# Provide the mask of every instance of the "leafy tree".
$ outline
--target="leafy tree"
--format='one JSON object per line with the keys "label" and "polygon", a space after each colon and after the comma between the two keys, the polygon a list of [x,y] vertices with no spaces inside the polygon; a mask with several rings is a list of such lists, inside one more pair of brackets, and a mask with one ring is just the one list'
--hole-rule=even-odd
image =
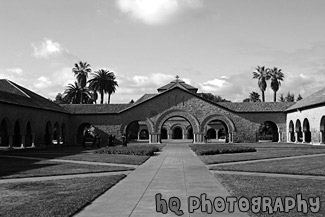
{"label": "leafy tree", "polygon": [[299,101],[303,99],[300,93],[299,95],[298,95],[296,100]]}
{"label": "leafy tree", "polygon": [[101,97],[101,99],[100,103],[103,104],[104,96],[105,93],[108,93],[109,87],[109,86],[111,83],[112,75],[111,74],[108,70],[102,69],[99,70],[94,72],[93,74],[93,78],[88,81],[89,85],[89,88],[95,91],[96,92],[98,91]]}
{"label": "leafy tree", "polygon": [[[90,64],[89,64],[86,62],[79,61],[79,63],[75,63],[75,67],[72,70],[72,71],[74,74],[76,76],[79,88],[83,89],[86,87],[88,75],[91,71]],[[80,102],[81,104],[84,102],[83,98],[84,94],[80,94]]]}
{"label": "leafy tree", "polygon": [[253,72],[253,79],[258,79],[258,85],[262,93],[262,101],[265,102],[265,93],[264,93],[266,89],[267,85],[266,80],[270,80],[269,69],[264,66],[260,67],[261,66],[257,66],[256,69],[257,70]]}
{"label": "leafy tree", "polygon": [[276,67],[273,67],[275,68],[269,70],[269,74],[271,81],[271,87],[274,92],[274,102],[276,102],[276,97],[277,91],[278,91],[281,84],[281,80],[282,82],[284,78],[284,75],[281,70]]}
{"label": "leafy tree", "polygon": [[211,94],[212,93],[199,93],[200,96],[211,101],[216,102],[230,102],[230,100],[225,99],[220,96]]}
{"label": "leafy tree", "polygon": [[59,93],[56,95],[56,96],[54,101],[52,102],[59,104],[68,104],[69,102],[65,99],[63,94]]}
{"label": "leafy tree", "polygon": [[284,94],[280,94],[279,98],[277,99],[281,102],[285,102],[286,100],[284,96]]}
{"label": "leafy tree", "polygon": [[261,102],[260,97],[260,96],[256,91],[255,93],[254,91],[250,93],[250,97],[249,98],[251,102]]}
{"label": "leafy tree", "polygon": [[295,95],[290,93],[290,91],[289,91],[286,96],[285,99],[287,102],[294,102],[295,98]]}
{"label": "leafy tree", "polygon": [[[69,103],[73,104],[77,104],[81,103],[80,101],[82,98],[83,102],[82,103],[90,104],[93,102],[91,98],[91,94],[89,93],[88,88],[80,88],[80,87],[76,81],[74,84],[69,84],[67,87],[67,88],[64,93],[64,100],[65,100]],[[82,95],[83,97],[80,96]]]}

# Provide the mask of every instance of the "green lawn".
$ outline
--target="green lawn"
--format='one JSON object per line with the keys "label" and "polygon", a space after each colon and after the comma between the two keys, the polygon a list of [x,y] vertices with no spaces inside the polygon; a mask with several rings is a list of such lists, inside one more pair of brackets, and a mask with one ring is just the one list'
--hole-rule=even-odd
{"label": "green lawn", "polygon": [[44,216],[58,216],[63,217],[72,215],[95,199],[125,177],[125,175],[117,175],[113,176],[97,177],[83,178],[65,179],[49,181],[21,183],[0,184],[0,216],[4,217],[21,216],[27,217]]}
{"label": "green lawn", "polygon": [[242,153],[226,154],[219,155],[197,156],[206,164],[214,164],[230,162],[244,161],[262,159],[276,158],[281,157],[296,156],[303,155],[316,154],[325,153],[325,146],[315,146],[299,144],[274,143],[255,143],[251,144],[247,143],[248,144],[239,144],[242,145],[256,148],[257,152],[246,153]]}
{"label": "green lawn", "polygon": [[251,176],[231,175],[220,174],[215,175],[230,192],[234,196],[238,198],[242,197],[251,198],[258,196],[268,196],[272,198],[273,203],[276,197],[281,197],[290,196],[296,198],[296,194],[301,194],[304,199],[311,197],[315,197],[319,196],[321,200],[321,208],[318,214],[314,214],[310,212],[306,215],[296,211],[296,208],[289,212],[290,213],[277,212],[270,215],[263,212],[258,214],[250,213],[249,212],[250,216],[262,216],[285,217],[310,216],[314,216],[321,217],[325,216],[325,191],[324,184],[325,186],[325,181],[308,179],[280,178],[261,177]]}
{"label": "green lawn", "polygon": [[91,173],[100,172],[123,171],[133,169],[119,166],[111,166],[91,165],[68,163],[64,163],[50,162],[45,160],[43,161],[32,160],[12,158],[0,158],[0,179],[9,178],[35,177],[38,176],[46,176],[61,175],[74,174]]}
{"label": "green lawn", "polygon": [[311,157],[292,159],[278,160],[263,162],[250,163],[231,165],[218,166],[214,166],[209,169],[213,170],[222,170],[237,171],[254,172],[277,173],[291,174],[308,175],[325,175],[325,156],[319,156],[317,157]]}

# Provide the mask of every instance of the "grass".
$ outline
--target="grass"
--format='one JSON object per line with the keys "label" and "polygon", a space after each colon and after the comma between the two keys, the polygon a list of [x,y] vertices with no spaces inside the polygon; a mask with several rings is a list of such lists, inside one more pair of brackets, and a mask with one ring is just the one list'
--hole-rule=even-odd
{"label": "grass", "polygon": [[307,155],[314,154],[325,153],[325,146],[315,146],[300,144],[275,143],[256,143],[250,144],[246,143],[248,144],[243,144],[244,146],[248,146],[256,149],[256,152],[244,153],[228,154],[218,155],[198,156],[205,164],[214,164],[230,162],[246,161],[250,160],[267,159],[292,156]]}
{"label": "grass", "polygon": [[325,176],[325,156],[319,156],[317,157],[311,157],[291,159],[278,160],[263,162],[249,163],[232,165],[216,166],[210,168],[216,170],[236,171],[253,172],[276,173],[306,175]]}
{"label": "grass", "polygon": [[[309,216],[315,216],[320,217],[325,216],[325,202],[324,204],[325,187],[324,189],[325,181],[323,180],[302,179],[284,178],[277,178],[249,176],[217,174],[216,176],[230,192],[234,196],[238,198],[243,196],[249,198],[260,196],[268,196],[275,200],[274,198],[279,197],[291,196],[295,198],[297,194],[301,194],[304,199],[311,197],[315,197],[319,196],[321,200],[321,208],[319,213],[315,214],[312,213],[304,214],[297,212],[295,208],[288,213],[278,212],[271,215],[274,217],[286,217]],[[250,216],[271,216],[263,212],[258,214],[249,213]]]}
{"label": "grass", "polygon": [[247,146],[244,146],[236,144],[194,144],[190,146],[193,151],[198,155],[209,155],[228,154],[250,152],[255,152],[256,150],[255,148]]}
{"label": "grass", "polygon": [[0,184],[0,216],[6,217],[7,216],[22,216],[26,217],[43,216],[58,216],[63,217],[72,215],[95,199],[125,177],[125,175],[115,175],[113,176],[66,179],[49,181],[21,183],[16,183]]}
{"label": "grass", "polygon": [[63,175],[72,174],[93,173],[100,172],[123,171],[132,169],[134,168],[129,168],[118,166],[87,165],[85,164],[63,163],[51,162],[45,160],[43,161],[25,159],[9,158],[0,158],[0,179],[9,178],[18,178],[29,177],[46,176]]}

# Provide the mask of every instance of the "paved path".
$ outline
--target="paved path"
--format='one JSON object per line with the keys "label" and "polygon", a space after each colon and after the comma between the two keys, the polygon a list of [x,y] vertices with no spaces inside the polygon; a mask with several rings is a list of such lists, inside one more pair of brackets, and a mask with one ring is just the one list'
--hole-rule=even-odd
{"label": "paved path", "polygon": [[106,176],[124,174],[128,174],[132,171],[119,171],[115,172],[105,172],[91,173],[79,174],[61,175],[53,176],[35,177],[19,178],[1,179],[0,180],[0,184],[11,183],[25,182],[42,181],[56,180],[63,179],[78,178],[93,177]]}
{"label": "paved path", "polygon": [[13,158],[21,159],[36,160],[44,160],[52,162],[70,163],[80,164],[93,165],[111,166],[115,166],[130,167],[134,168],[138,167],[138,165],[124,164],[111,163],[95,162],[85,161],[75,160],[57,159],[53,159],[34,157],[17,156],[11,155],[0,155],[0,157]]}
{"label": "paved path", "polygon": [[295,156],[281,157],[273,158],[263,159],[249,160],[245,161],[229,162],[223,163],[211,164],[207,165],[209,169],[215,166],[223,166],[228,165],[245,164],[249,163],[264,162],[280,160],[285,160],[290,159],[305,158],[321,156],[325,156],[325,153],[321,153],[323,154],[317,154],[301,155]]}
{"label": "paved path", "polygon": [[222,174],[233,175],[237,175],[256,176],[272,177],[277,178],[287,178],[304,179],[308,179],[321,180],[325,180],[325,176],[319,176],[307,175],[289,174],[270,173],[252,172],[233,171],[224,171],[210,170],[215,174]]}
{"label": "paved path", "polygon": [[151,157],[149,160],[132,172],[124,179],[76,215],[78,217],[100,217],[98,216],[113,217],[152,217],[159,216],[163,217],[178,216],[169,210],[167,214],[156,213],[155,196],[158,192],[162,194],[162,198],[167,200],[172,196],[180,198],[181,203],[181,208],[184,212],[183,216],[233,216],[240,217],[249,215],[236,211],[232,213],[225,212],[209,214],[196,210],[192,213],[188,213],[187,199],[191,196],[199,196],[205,192],[211,200],[218,196],[226,199],[230,194],[190,149],[186,144],[169,144],[164,147],[163,151],[159,156]]}

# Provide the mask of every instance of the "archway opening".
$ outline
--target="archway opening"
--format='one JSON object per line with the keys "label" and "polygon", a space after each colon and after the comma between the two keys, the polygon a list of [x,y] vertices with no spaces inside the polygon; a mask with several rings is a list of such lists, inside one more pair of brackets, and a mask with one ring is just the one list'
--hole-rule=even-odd
{"label": "archway opening", "polygon": [[320,142],[323,144],[325,143],[325,116],[322,116],[320,123],[321,140]]}
{"label": "archway opening", "polygon": [[60,127],[58,122],[57,121],[54,125],[53,134],[53,144],[58,145],[60,144]]}
{"label": "archway opening", "polygon": [[45,131],[44,140],[44,144],[47,146],[52,145],[52,135],[51,137],[52,131],[52,126],[50,121],[49,120],[46,124]]}
{"label": "archway opening", "polygon": [[268,140],[274,142],[278,142],[278,130],[277,126],[274,122],[270,121],[267,121],[263,123],[262,122],[259,128],[258,135],[258,139],[259,141],[264,140]]}
{"label": "archway opening", "polygon": [[307,118],[305,118],[303,124],[304,141],[304,142],[309,143],[311,142],[311,134],[309,122]]}
{"label": "archway opening", "polygon": [[229,130],[228,127],[225,122],[222,121],[217,119],[214,119],[207,123],[207,124],[205,127],[205,141],[208,142],[229,142],[229,136],[228,138],[229,132],[228,134]]}
{"label": "archway opening", "polygon": [[61,144],[64,145],[66,144],[66,127],[65,123],[62,123],[61,128]]}
{"label": "archway opening", "polygon": [[140,140],[148,140],[149,138],[149,133],[147,129],[142,129],[139,134],[139,135]]}
{"label": "archway opening", "polygon": [[29,147],[32,146],[32,134],[31,125],[29,121],[26,126],[26,130],[25,141],[25,147]]}
{"label": "archway opening", "polygon": [[16,121],[14,127],[13,143],[13,146],[16,147],[21,147],[21,141],[22,143],[21,138],[20,125],[19,121]]}
{"label": "archway opening", "polygon": [[172,131],[172,139],[176,139],[178,140],[183,139],[183,131],[181,127],[177,126],[173,128]]}
{"label": "archway opening", "polygon": [[290,141],[289,139],[290,142],[295,142],[295,139],[294,126],[292,119],[289,123],[289,137]]}
{"label": "archway opening", "polygon": [[298,142],[302,142],[303,140],[303,136],[301,124],[300,120],[297,120],[296,123],[295,131],[297,136],[296,141]]}
{"label": "archway opening", "polygon": [[93,142],[93,135],[95,131],[95,127],[89,123],[83,123],[78,127],[76,137],[76,143],[79,144],[83,144],[83,142]]}
{"label": "archway opening", "polygon": [[181,116],[172,116],[167,119],[162,125],[162,127],[160,131],[161,133],[161,140],[174,140],[180,142],[180,141],[193,142],[193,130],[191,123],[185,118]]}
{"label": "archway opening", "polygon": [[8,129],[7,124],[4,118],[1,122],[0,127],[0,146],[4,146],[7,147],[9,146],[9,142]]}
{"label": "archway opening", "polygon": [[168,138],[167,133],[167,129],[166,128],[162,128],[161,131],[161,139],[164,140]]}

